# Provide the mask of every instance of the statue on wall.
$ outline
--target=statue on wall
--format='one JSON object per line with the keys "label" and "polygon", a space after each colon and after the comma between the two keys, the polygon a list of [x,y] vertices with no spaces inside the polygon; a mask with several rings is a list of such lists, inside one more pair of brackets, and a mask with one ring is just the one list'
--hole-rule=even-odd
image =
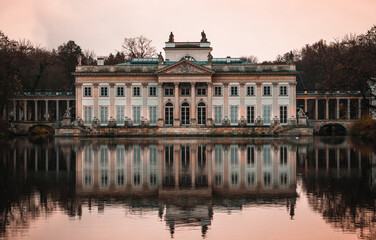
{"label": "statue on wall", "polygon": [[159,64],[163,64],[164,63],[164,59],[161,52],[158,54],[158,56]]}
{"label": "statue on wall", "polygon": [[208,58],[208,63],[211,64],[212,62],[213,57],[211,53],[209,51]]}
{"label": "statue on wall", "polygon": [[174,35],[172,31],[169,36],[169,38],[168,42],[172,43],[173,41],[174,43]]}
{"label": "statue on wall", "polygon": [[303,109],[301,108],[299,108],[298,115],[299,118],[303,118],[307,117]]}
{"label": "statue on wall", "polygon": [[71,118],[71,115],[70,110],[74,107],[69,107],[71,108],[67,108],[63,116],[63,118]]}
{"label": "statue on wall", "polygon": [[201,37],[202,37],[200,42],[208,42],[207,37],[206,39],[206,35],[204,31],[201,32]]}

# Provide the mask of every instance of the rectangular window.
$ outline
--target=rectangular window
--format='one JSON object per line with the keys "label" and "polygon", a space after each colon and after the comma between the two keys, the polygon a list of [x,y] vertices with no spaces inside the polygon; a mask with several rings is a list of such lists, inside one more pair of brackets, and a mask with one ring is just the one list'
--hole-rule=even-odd
{"label": "rectangular window", "polygon": [[85,87],[84,90],[84,96],[86,97],[91,96],[91,87]]}
{"label": "rectangular window", "polygon": [[117,96],[121,97],[124,96],[124,87],[117,87]]}
{"label": "rectangular window", "polygon": [[280,106],[280,123],[287,123],[287,106]]}
{"label": "rectangular window", "polygon": [[206,165],[206,145],[199,145],[197,148],[197,161],[198,165],[200,168],[204,168]]}
{"label": "rectangular window", "polygon": [[230,91],[231,89],[230,95],[233,96],[238,96],[238,87],[236,86],[231,86]]}
{"label": "rectangular window", "polygon": [[157,147],[155,146],[150,146],[150,166],[153,167],[157,167]]}
{"label": "rectangular window", "polygon": [[254,96],[254,86],[247,86],[247,96]]}
{"label": "rectangular window", "polygon": [[140,96],[140,87],[133,87],[133,96]]}
{"label": "rectangular window", "polygon": [[133,108],[133,122],[135,125],[139,125],[141,121],[140,112],[140,107],[138,106],[134,107]]}
{"label": "rectangular window", "polygon": [[117,146],[116,151],[117,167],[123,167],[125,164],[125,150],[124,146]]}
{"label": "rectangular window", "polygon": [[231,124],[235,124],[238,123],[238,106],[231,106]]}
{"label": "rectangular window", "polygon": [[220,106],[216,106],[215,109],[215,116],[214,123],[217,124],[221,124],[222,122],[222,107]]}
{"label": "rectangular window", "polygon": [[181,159],[182,167],[185,168],[189,168],[190,158],[190,149],[189,145],[182,145],[181,148]]}
{"label": "rectangular window", "polygon": [[287,163],[287,147],[285,146],[281,146],[280,149],[280,164],[282,165],[286,165]]}
{"label": "rectangular window", "polygon": [[87,124],[91,124],[92,122],[92,107],[85,107],[84,110],[84,123]]}
{"label": "rectangular window", "polygon": [[101,117],[100,121],[101,119],[101,124],[108,124],[108,107],[101,107]]}
{"label": "rectangular window", "polygon": [[149,89],[149,96],[157,96],[157,88],[154,86],[150,86]]}
{"label": "rectangular window", "polygon": [[173,156],[174,150],[173,145],[168,145],[170,146],[165,146],[165,162],[166,166],[170,167],[173,166],[173,162],[174,160]]}
{"label": "rectangular window", "polygon": [[287,86],[280,86],[280,96],[287,96]]}
{"label": "rectangular window", "polygon": [[250,124],[255,122],[255,107],[253,106],[247,106],[247,123],[251,123]]}
{"label": "rectangular window", "polygon": [[252,146],[248,146],[247,149],[247,164],[250,165],[254,165],[255,161],[255,148]]}
{"label": "rectangular window", "polygon": [[265,172],[264,175],[264,186],[269,187],[271,184],[271,173],[267,172]]}
{"label": "rectangular window", "polygon": [[104,97],[108,96],[108,87],[101,87],[101,96]]}
{"label": "rectangular window", "polygon": [[117,106],[116,109],[116,118],[117,124],[124,124],[124,108],[125,110],[124,106]]}
{"label": "rectangular window", "polygon": [[263,89],[263,96],[271,96],[271,87],[269,86],[264,86]]}
{"label": "rectangular window", "polygon": [[154,107],[150,107],[149,109],[149,113],[150,117],[149,115],[150,124],[154,125],[157,124],[157,118],[156,114],[157,110],[157,107],[153,106]]}
{"label": "rectangular window", "polygon": [[220,86],[215,86],[214,89],[214,96],[222,96],[222,87]]}
{"label": "rectangular window", "polygon": [[188,87],[182,87],[181,90],[181,95],[184,96],[189,96],[190,94],[190,88]]}
{"label": "rectangular window", "polygon": [[197,95],[200,96],[206,96],[206,88],[204,87],[198,87],[197,90]]}
{"label": "rectangular window", "polygon": [[173,96],[174,95],[174,91],[173,87],[165,87],[165,96]]}
{"label": "rectangular window", "polygon": [[271,106],[269,105],[265,106],[263,106],[263,119],[265,124],[270,124],[271,122]]}

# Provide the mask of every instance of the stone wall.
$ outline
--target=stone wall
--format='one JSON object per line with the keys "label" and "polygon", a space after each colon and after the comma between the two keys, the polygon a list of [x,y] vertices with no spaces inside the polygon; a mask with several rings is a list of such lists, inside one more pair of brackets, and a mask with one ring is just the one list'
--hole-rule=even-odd
{"label": "stone wall", "polygon": [[276,128],[265,126],[259,126],[257,127],[143,127],[145,128],[137,127],[117,128],[101,127],[96,129],[82,128],[75,128],[67,129],[61,128],[55,129],[55,136],[76,136],[109,137],[123,137],[162,136],[248,136],[252,137],[267,136],[308,136],[313,135],[313,128],[305,126],[303,127],[293,127],[289,126]]}

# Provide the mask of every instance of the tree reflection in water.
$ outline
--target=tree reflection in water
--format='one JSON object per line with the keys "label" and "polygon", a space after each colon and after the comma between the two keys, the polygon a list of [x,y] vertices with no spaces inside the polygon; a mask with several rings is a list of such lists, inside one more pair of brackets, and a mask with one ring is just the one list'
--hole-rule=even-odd
{"label": "tree reflection in water", "polygon": [[128,214],[137,215],[146,212],[157,212],[160,219],[164,221],[172,238],[177,228],[200,228],[202,237],[207,235],[216,212],[241,212],[244,208],[261,206],[273,208],[285,207],[290,218],[294,219],[297,195],[296,190],[297,176],[307,194],[309,204],[336,228],[346,231],[358,231],[361,238],[374,238],[375,205],[375,196],[371,189],[375,176],[372,163],[372,153],[363,154],[360,165],[357,161],[359,154],[353,148],[353,143],[347,138],[322,142],[317,138],[285,139],[167,139],[57,139],[39,143],[31,142],[23,137],[0,145],[4,160],[0,164],[0,190],[4,193],[0,199],[0,237],[11,237],[25,234],[31,222],[41,217],[48,217],[57,211],[63,210],[73,220],[81,217],[83,208],[92,209],[95,205],[99,212],[104,212],[107,207],[115,205],[122,206]]}

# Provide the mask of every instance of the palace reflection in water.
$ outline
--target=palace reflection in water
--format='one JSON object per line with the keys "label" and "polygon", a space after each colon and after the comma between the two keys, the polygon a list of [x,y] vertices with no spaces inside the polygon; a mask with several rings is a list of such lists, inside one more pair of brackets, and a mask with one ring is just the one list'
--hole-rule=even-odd
{"label": "palace reflection in water", "polygon": [[[299,195],[307,196],[308,205],[336,229],[356,233],[359,238],[371,238],[375,236],[375,222],[376,158],[372,148],[358,147],[357,142],[347,138],[311,138],[266,139],[197,138],[185,139],[175,138],[145,139],[67,139],[59,138],[42,143],[32,142],[24,138],[16,139],[2,146],[3,161],[0,165],[1,174],[0,191],[7,193],[0,198],[0,237],[18,236],[19,232],[27,231],[29,221],[36,220],[42,215],[50,216],[59,209],[72,217],[90,217],[85,215],[83,209],[98,208],[98,213],[104,213],[115,206],[121,206],[132,215],[144,212],[155,212],[164,223],[173,238],[177,228],[199,228],[203,237],[210,231],[217,231],[210,225],[223,212],[231,212],[235,214],[260,206],[286,210],[286,220],[296,220],[295,212],[300,210],[300,216],[305,215],[304,210],[299,208]],[[302,188],[303,193],[298,194],[297,188]]]}

